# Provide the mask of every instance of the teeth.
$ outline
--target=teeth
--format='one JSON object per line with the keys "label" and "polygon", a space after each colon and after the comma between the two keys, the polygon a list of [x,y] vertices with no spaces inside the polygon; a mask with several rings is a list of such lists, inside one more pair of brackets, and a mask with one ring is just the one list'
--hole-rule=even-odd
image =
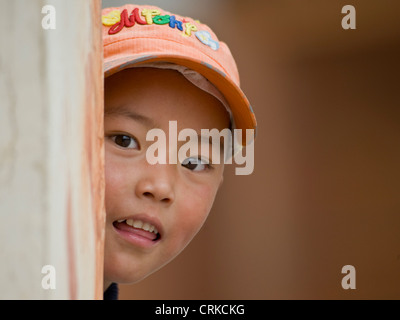
{"label": "teeth", "polygon": [[[126,222],[126,224],[135,228],[144,230],[150,232],[154,232],[152,233],[158,234],[158,231],[155,226],[152,225],[139,220],[128,219]],[[118,220],[119,223],[124,222],[125,220]]]}
{"label": "teeth", "polygon": [[141,229],[143,226],[143,222],[141,221],[134,221],[132,225],[133,225],[134,229],[135,228]]}
{"label": "teeth", "polygon": [[146,223],[145,222],[142,228],[143,230],[148,231],[150,230],[150,224]]}

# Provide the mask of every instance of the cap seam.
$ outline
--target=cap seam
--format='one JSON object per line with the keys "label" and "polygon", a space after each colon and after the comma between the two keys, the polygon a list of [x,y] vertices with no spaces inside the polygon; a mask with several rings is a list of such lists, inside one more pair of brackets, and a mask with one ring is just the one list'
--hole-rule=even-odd
{"label": "cap seam", "polygon": [[[154,37],[135,37],[134,39],[130,38],[113,41],[104,45],[104,47],[121,42],[126,41],[138,39],[153,39],[171,42],[179,44],[183,46],[185,46],[185,45],[177,41],[172,40],[168,39],[162,39]],[[203,53],[205,52],[198,50],[212,60],[223,70],[225,74],[228,74],[227,70],[223,67],[222,68],[221,64],[212,57],[206,53]]]}

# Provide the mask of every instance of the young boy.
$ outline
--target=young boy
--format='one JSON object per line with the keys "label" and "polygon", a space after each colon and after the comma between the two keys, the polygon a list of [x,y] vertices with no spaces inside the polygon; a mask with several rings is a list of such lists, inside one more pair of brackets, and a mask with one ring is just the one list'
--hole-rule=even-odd
{"label": "young boy", "polygon": [[[219,133],[226,129],[256,129],[255,116],[247,99],[239,87],[239,78],[235,62],[227,46],[205,25],[190,18],[178,16],[152,6],[125,5],[119,8],[104,8],[102,19],[103,24],[105,84],[105,109],[106,223],[104,278],[105,299],[117,299],[117,283],[134,283],[140,281],[172,260],[186,247],[203,225],[209,213],[218,190],[223,180],[224,154],[221,161],[213,161],[215,147],[210,137],[201,137],[203,129],[216,129]],[[154,128],[166,133],[166,148],[153,152],[156,141],[160,146],[162,141],[149,134]],[[172,137],[171,124],[177,132],[195,133],[196,139],[190,136],[191,145],[179,137]],[[197,150],[208,150],[208,157],[201,152],[193,153]],[[167,163],[153,160],[166,158]],[[186,144],[185,152],[179,151]]]}

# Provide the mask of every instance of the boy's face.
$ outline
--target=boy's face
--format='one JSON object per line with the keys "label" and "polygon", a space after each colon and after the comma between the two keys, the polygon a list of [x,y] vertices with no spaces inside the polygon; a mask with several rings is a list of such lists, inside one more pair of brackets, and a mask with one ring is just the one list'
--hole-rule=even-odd
{"label": "boy's face", "polygon": [[[105,289],[111,282],[126,283],[135,283],[160,268],[178,255],[193,238],[205,222],[223,178],[223,164],[204,164],[196,160],[201,154],[189,155],[186,162],[175,164],[149,164],[146,157],[146,150],[156,142],[146,140],[147,132],[155,127],[165,131],[168,143],[169,121],[177,121],[178,133],[183,129],[190,128],[200,134],[201,129],[216,129],[220,131],[229,127],[229,116],[222,104],[216,99],[193,85],[176,71],[147,68],[137,68],[122,71],[111,77],[106,79],[105,92],[105,152],[106,182],[106,212],[105,271],[104,280]],[[178,150],[186,142],[177,142]],[[167,144],[166,149],[168,163],[169,155],[169,148]],[[171,152],[178,152],[172,148]]]}

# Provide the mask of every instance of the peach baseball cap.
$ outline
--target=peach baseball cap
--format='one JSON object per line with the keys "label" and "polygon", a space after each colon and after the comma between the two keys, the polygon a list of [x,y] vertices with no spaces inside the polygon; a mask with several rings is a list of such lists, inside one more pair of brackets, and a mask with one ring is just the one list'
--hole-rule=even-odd
{"label": "peach baseball cap", "polygon": [[104,72],[106,78],[126,68],[160,62],[165,62],[183,66],[197,72],[211,82],[223,95],[228,103],[234,119],[235,129],[256,129],[257,124],[254,112],[248,100],[240,87],[239,75],[235,61],[227,45],[219,40],[212,30],[207,26],[192,18],[184,17],[166,11],[154,6],[128,4],[117,8],[105,8],[102,12],[104,56]]}

